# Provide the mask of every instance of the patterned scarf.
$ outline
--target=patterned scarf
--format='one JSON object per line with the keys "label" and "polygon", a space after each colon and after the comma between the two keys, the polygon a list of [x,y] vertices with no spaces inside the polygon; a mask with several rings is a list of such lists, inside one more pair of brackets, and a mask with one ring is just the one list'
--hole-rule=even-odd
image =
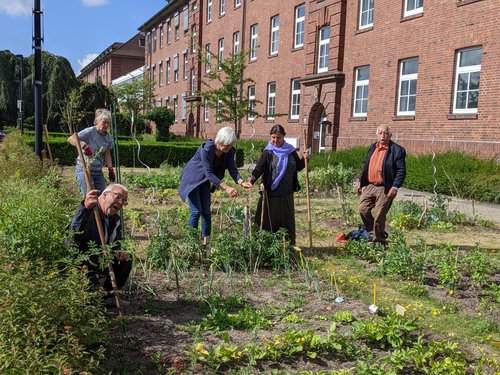
{"label": "patterned scarf", "polygon": [[295,152],[295,147],[288,143],[284,141],[282,147],[277,147],[272,144],[272,141],[269,141],[268,145],[265,148],[265,150],[270,150],[278,157],[278,161],[276,169],[276,176],[273,181],[271,186],[271,190],[275,190],[283,177],[287,168],[288,162],[288,156],[293,152]]}

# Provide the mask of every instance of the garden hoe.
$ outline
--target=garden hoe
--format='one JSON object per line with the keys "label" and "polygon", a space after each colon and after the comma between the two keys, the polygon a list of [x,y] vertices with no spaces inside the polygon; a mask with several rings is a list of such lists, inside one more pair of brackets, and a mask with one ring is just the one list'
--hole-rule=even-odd
{"label": "garden hoe", "polygon": [[[108,264],[108,270],[112,286],[115,299],[116,305],[118,309],[120,318],[123,314],[123,310],[115,276],[112,263],[110,261]],[[76,130],[74,133],[76,137],[77,143],[77,149],[80,160],[84,173],[87,189],[87,191],[93,189],[92,184],[90,178],[90,173],[87,165],[84,158],[83,153],[80,146],[80,139]],[[94,208],[95,221],[97,225],[98,231],[104,254],[107,254],[106,242],[103,228],[98,209],[96,204]]]}
{"label": "garden hoe", "polygon": [[378,310],[378,308],[376,304],[376,284],[374,280],[373,285],[373,304],[369,306],[369,310],[372,314],[376,314]]}

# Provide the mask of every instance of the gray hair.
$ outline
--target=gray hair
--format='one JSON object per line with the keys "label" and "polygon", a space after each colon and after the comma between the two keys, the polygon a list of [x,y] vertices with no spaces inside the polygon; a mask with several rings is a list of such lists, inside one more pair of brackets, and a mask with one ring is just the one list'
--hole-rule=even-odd
{"label": "gray hair", "polygon": [[108,120],[110,123],[111,121],[111,113],[108,109],[104,108],[100,108],[95,111],[95,115],[94,124],[96,124],[102,120]]}
{"label": "gray hair", "polygon": [[236,143],[237,139],[236,135],[231,127],[222,127],[218,132],[215,139],[215,144],[217,144],[225,146],[232,146]]}
{"label": "gray hair", "polygon": [[387,127],[388,134],[391,135],[392,135],[392,131],[391,127],[385,124],[380,124],[382,125],[377,126],[376,131],[376,135],[380,134],[379,133],[380,127],[385,126]]}
{"label": "gray hair", "polygon": [[108,192],[112,192],[113,191],[115,187],[121,188],[124,192],[128,194],[128,190],[124,185],[117,183],[111,183],[104,189],[102,193]]}

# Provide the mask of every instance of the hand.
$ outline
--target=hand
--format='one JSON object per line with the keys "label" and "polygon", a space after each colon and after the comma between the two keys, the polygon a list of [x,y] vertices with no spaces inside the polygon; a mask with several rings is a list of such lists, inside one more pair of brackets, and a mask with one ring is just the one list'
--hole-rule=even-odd
{"label": "hand", "polygon": [[249,189],[253,187],[253,184],[250,182],[243,182],[242,181],[241,186],[247,189]]}
{"label": "hand", "polygon": [[357,194],[360,195],[361,195],[362,191],[362,187],[358,187],[357,190]]}
{"label": "hand", "polygon": [[397,196],[398,190],[394,188],[391,188],[388,193],[387,196],[388,198],[393,199]]}
{"label": "hand", "polygon": [[90,156],[92,155],[92,151],[89,145],[87,144],[85,144],[82,148],[85,154],[85,155]]}
{"label": "hand", "polygon": [[116,259],[118,259],[120,261],[125,261],[129,260],[129,254],[127,252],[123,251],[119,250],[121,251],[116,251],[115,254]]}
{"label": "hand", "polygon": [[96,189],[87,191],[84,203],[85,208],[90,209],[94,207],[97,204],[100,191]]}
{"label": "hand", "polygon": [[304,151],[302,154],[302,155],[304,159],[308,159],[309,157],[309,153],[308,151]]}
{"label": "hand", "polygon": [[109,180],[110,182],[114,182],[116,181],[116,177],[115,172],[113,167],[108,167],[108,172]]}
{"label": "hand", "polygon": [[236,197],[238,194],[237,190],[231,187],[227,187],[226,190],[227,194],[231,197]]}

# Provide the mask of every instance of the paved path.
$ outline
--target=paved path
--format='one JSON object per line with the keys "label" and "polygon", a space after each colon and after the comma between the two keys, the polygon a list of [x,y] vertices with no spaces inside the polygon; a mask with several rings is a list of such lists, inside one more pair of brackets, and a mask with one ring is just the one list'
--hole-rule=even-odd
{"label": "paved path", "polygon": [[[491,204],[451,197],[450,196],[449,209],[458,211],[472,217],[476,215],[480,218],[492,221],[500,225],[500,205],[496,204]],[[401,188],[395,200],[412,200],[418,203],[422,204],[430,198],[433,194],[431,193],[416,191],[404,188]]]}

